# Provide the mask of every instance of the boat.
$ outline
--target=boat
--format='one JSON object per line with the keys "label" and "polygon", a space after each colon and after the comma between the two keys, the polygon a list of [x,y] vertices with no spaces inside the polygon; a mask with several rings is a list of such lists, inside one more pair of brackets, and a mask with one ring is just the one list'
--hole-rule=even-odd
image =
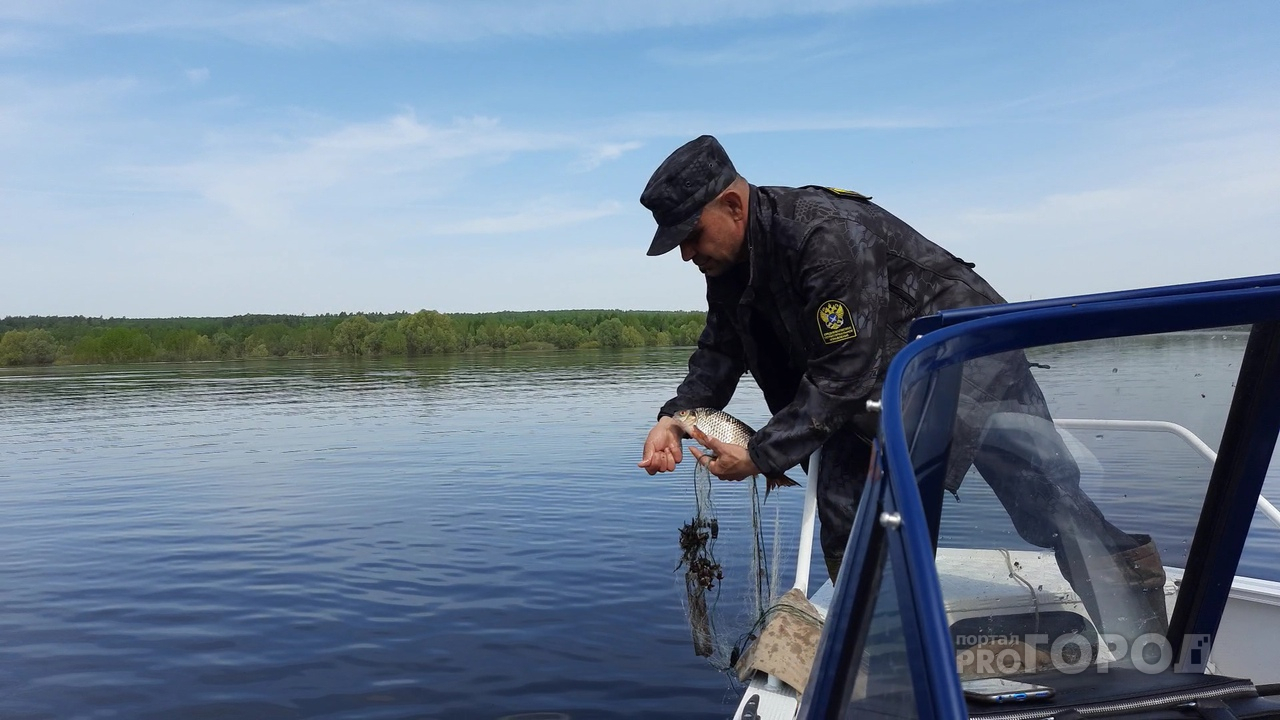
{"label": "boat", "polygon": [[[872,465],[837,581],[808,592],[817,483],[807,482],[794,587],[809,599],[823,621],[808,678],[797,688],[759,670],[749,677],[734,718],[981,718],[989,720],[1073,720],[1078,717],[1187,718],[1280,718],[1280,581],[1249,576],[1241,560],[1250,532],[1280,539],[1280,512],[1262,493],[1280,430],[1280,274],[947,311],[915,322],[908,345],[891,361],[880,400],[868,405],[881,414]],[[1056,553],[1020,538],[1001,505],[972,469],[954,499],[945,489],[965,369],[996,355],[1021,352],[1044,367],[1099,356],[1080,347],[1122,354],[1130,344],[1173,342],[1187,361],[1167,376],[1170,388],[1152,387],[1159,379],[1101,364],[1087,394],[1055,403],[1051,369],[1034,371],[1054,409],[1053,428],[1080,473],[1079,486],[1115,525],[1148,538],[1156,554],[1136,565],[1129,554],[1079,541],[1080,555],[1091,569],[1089,582],[1069,583]],[[1194,403],[1197,379],[1211,370],[1231,382],[1218,412],[1201,412]],[[1129,390],[1138,384],[1163,396],[1165,409],[1192,408],[1181,417],[1134,416]],[[1126,569],[1144,563],[1148,569],[1141,592]],[[1071,404],[1089,414],[1058,417]],[[978,689],[994,680],[1008,691]],[[820,467],[820,449],[808,467]]]}

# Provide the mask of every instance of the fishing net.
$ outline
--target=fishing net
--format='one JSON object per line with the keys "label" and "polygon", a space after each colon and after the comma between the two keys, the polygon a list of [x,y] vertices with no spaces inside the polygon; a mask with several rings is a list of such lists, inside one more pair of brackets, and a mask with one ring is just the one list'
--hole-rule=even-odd
{"label": "fishing net", "polygon": [[[771,548],[767,553],[762,518],[763,510],[756,477],[740,482],[723,482],[713,477],[702,463],[694,463],[695,516],[681,528],[679,537],[681,556],[677,569],[685,569],[685,604],[695,653],[721,671],[730,671],[743,649],[758,632],[777,594],[780,547],[780,516],[774,511]],[[713,501],[713,486],[719,505]]]}

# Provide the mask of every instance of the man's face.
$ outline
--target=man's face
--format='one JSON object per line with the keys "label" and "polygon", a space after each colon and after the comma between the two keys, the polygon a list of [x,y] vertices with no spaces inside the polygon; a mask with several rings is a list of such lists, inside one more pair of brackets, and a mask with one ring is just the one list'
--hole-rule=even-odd
{"label": "man's face", "polygon": [[719,201],[712,201],[703,209],[697,226],[680,245],[682,261],[691,261],[707,276],[719,276],[743,259],[743,249],[745,234],[745,223],[734,217],[734,213]]}

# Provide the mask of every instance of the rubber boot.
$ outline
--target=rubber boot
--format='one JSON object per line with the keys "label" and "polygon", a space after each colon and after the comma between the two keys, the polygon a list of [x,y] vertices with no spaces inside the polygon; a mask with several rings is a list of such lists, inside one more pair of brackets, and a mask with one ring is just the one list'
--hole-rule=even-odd
{"label": "rubber boot", "polygon": [[1139,606],[1147,616],[1139,629],[1143,633],[1168,634],[1168,620],[1165,594],[1166,576],[1158,550],[1154,541],[1149,535],[1132,535],[1133,539],[1141,544],[1137,547],[1116,554],[1117,565],[1121,568],[1128,584],[1139,597]]}
{"label": "rubber boot", "polygon": [[1121,635],[1131,644],[1136,638],[1149,633],[1167,634],[1168,622],[1164,591],[1166,577],[1156,545],[1150,535],[1131,535],[1132,547],[1112,554],[1099,556],[1100,562],[1089,562],[1078,547],[1067,544],[1057,554],[1060,570],[1079,596],[1099,633]]}

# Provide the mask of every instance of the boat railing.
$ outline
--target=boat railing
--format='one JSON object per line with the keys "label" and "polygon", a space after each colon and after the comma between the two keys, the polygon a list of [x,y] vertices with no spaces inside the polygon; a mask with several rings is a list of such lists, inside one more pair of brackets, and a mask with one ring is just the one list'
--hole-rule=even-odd
{"label": "boat railing", "polygon": [[[821,458],[821,447],[810,455],[803,504],[798,553],[796,564],[796,573],[793,586],[808,598],[810,594],[808,590],[816,515],[817,484],[816,480]],[[768,674],[766,682],[768,687],[776,691],[781,687],[781,681],[776,675]]]}
{"label": "boat railing", "polygon": [[[1063,429],[1096,430],[1113,430],[1169,433],[1179,437],[1210,462],[1216,462],[1217,453],[1186,427],[1169,421],[1147,420],[1073,419],[1057,419],[1054,424]],[[820,460],[821,450],[817,450],[810,457],[802,515],[794,586],[807,596],[808,590],[816,514],[816,478]],[[1260,495],[1257,502],[1257,509],[1276,526],[1280,529],[1280,510],[1265,497]]]}
{"label": "boat railing", "polygon": [[[1178,436],[1210,462],[1215,464],[1218,454],[1190,430],[1176,423],[1165,421],[1143,420],[1060,419],[1054,422],[1061,429],[1102,430],[1115,430],[1149,432],[1165,432]],[[1259,495],[1257,509],[1272,522],[1276,527],[1280,529],[1280,511],[1266,497]]]}
{"label": "boat railing", "polygon": [[810,454],[801,523],[795,581],[793,587],[800,590],[805,596],[809,595],[808,589],[816,514],[817,478],[821,457],[821,447]]}

